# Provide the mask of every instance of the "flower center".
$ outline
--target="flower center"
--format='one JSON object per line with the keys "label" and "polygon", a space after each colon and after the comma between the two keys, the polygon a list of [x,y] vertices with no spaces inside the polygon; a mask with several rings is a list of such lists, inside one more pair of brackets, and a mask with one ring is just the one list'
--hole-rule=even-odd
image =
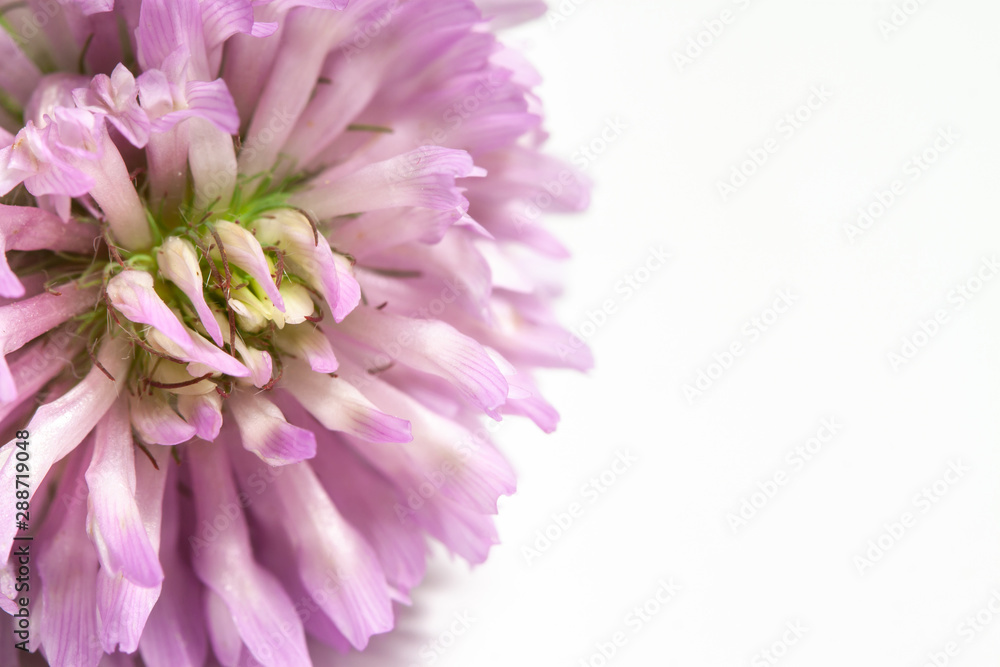
{"label": "flower center", "polygon": [[96,344],[107,333],[128,338],[135,352],[126,383],[134,397],[146,403],[177,410],[179,397],[210,396],[213,403],[229,395],[239,383],[267,391],[282,377],[283,359],[302,359],[318,372],[335,373],[338,364],[330,343],[318,325],[330,313],[338,321],[358,303],[360,288],[352,300],[353,259],[333,250],[316,222],[303,211],[286,205],[284,195],[271,193],[238,204],[239,195],[228,209],[199,214],[201,218],[168,225],[147,214],[155,246],[147,250],[129,250],[118,246],[106,227],[96,258],[73,254],[13,253],[12,262],[29,272],[44,271],[49,280],[46,289],[57,296],[67,279],[99,295],[97,307],[75,317],[75,333]]}

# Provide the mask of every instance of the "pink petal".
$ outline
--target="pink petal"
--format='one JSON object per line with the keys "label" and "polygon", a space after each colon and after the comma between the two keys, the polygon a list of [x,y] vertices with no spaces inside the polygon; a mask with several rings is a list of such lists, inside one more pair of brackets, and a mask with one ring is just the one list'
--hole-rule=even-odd
{"label": "pink petal", "polygon": [[255,387],[261,388],[270,383],[272,379],[273,367],[273,362],[271,356],[268,352],[247,346],[241,339],[237,338],[235,348],[246,366],[250,371],[250,379]]}
{"label": "pink petal", "polygon": [[223,421],[221,410],[222,406],[221,396],[214,390],[209,393],[200,395],[178,395],[178,409],[183,418],[194,427],[197,437],[207,441],[214,441],[220,431]]}
{"label": "pink petal", "polygon": [[[507,378],[511,388],[511,396],[502,409],[503,413],[525,416],[532,420],[540,428],[547,433],[551,433],[555,431],[560,419],[558,411],[542,397],[536,384],[525,373],[512,376],[508,375]],[[514,397],[514,391],[520,392],[519,397]]]}
{"label": "pink petal", "polygon": [[[16,641],[8,641],[0,644],[0,664],[17,667],[21,664],[19,655],[20,651],[15,646]],[[0,635],[7,637],[12,637],[18,640],[20,639],[14,635],[15,629],[14,620],[8,615],[4,614],[0,614]],[[4,608],[11,615],[17,612],[16,604],[15,607],[9,610]],[[0,595],[0,609],[5,598]]]}
{"label": "pink petal", "polygon": [[208,68],[205,50],[201,9],[197,0],[143,0],[140,6],[139,21],[135,34],[139,64],[144,71],[161,68],[170,56],[178,50],[188,54],[192,61],[193,78],[207,78]]}
{"label": "pink petal", "polygon": [[187,337],[187,341],[181,342],[162,333],[155,329],[147,333],[148,339],[159,347],[169,355],[178,359],[189,362],[197,368],[188,368],[193,377],[201,376],[208,372],[216,372],[236,377],[248,377],[251,373],[247,367],[200,335],[182,324],[181,327]]}
{"label": "pink petal", "polygon": [[515,474],[509,464],[482,434],[475,434],[446,417],[426,407],[404,392],[381,380],[373,379],[364,386],[366,395],[395,414],[405,415],[412,424],[415,446],[403,448],[362,446],[358,452],[390,478],[407,494],[419,493],[420,488],[427,484],[459,503],[483,513],[496,514],[499,496],[513,494],[516,488]]}
{"label": "pink petal", "polygon": [[161,593],[162,583],[150,588],[143,588],[119,575],[111,575],[103,569],[97,573],[97,606],[99,613],[99,635],[102,647],[105,652],[113,653],[117,650],[132,653],[136,651],[149,616]]}
{"label": "pink petal", "polygon": [[71,4],[75,4],[84,15],[88,15],[112,11],[114,5],[114,0],[70,0]]}
{"label": "pink petal", "polygon": [[[59,294],[45,293],[0,308],[0,343],[3,355],[13,352],[38,336],[93,307],[98,292],[96,287],[81,289],[73,282],[59,287]],[[0,359],[0,403],[10,402],[16,395],[16,389],[6,361]]]}
{"label": "pink petal", "polygon": [[234,667],[239,664],[240,655],[245,649],[237,626],[224,600],[212,590],[208,589],[204,594],[205,615],[208,634],[215,655],[224,667]]}
{"label": "pink petal", "polygon": [[250,34],[255,37],[263,37],[271,35],[277,28],[277,23],[259,23],[254,21],[253,4],[250,0],[207,0],[201,3],[206,45],[210,50],[221,45],[230,37],[236,34]]}
{"label": "pink petal", "polygon": [[217,79],[213,81],[193,81],[188,83],[186,89],[186,96],[189,109],[192,114],[209,121],[221,130],[231,135],[239,133],[239,117],[234,101],[223,79]]}
{"label": "pink petal", "polygon": [[[232,264],[246,271],[264,290],[267,295],[278,309],[284,313],[285,307],[284,302],[271,274],[271,270],[260,244],[249,231],[238,225],[227,221],[219,221],[213,224],[224,246],[228,261]],[[217,248],[212,255],[218,255]]]}
{"label": "pink petal", "polygon": [[[88,193],[95,187],[95,179],[68,157],[72,157],[57,137],[59,126],[53,123],[41,130],[30,121],[20,130],[12,147],[0,149],[0,193],[5,194],[22,181],[30,193],[37,196],[48,195],[63,195],[69,197],[78,197]],[[76,156],[81,160],[97,160],[97,154]],[[64,129],[69,131],[72,121],[68,120]],[[85,115],[89,112],[73,109]]]}
{"label": "pink petal", "polygon": [[6,249],[3,246],[3,239],[0,237],[0,296],[17,298],[24,295],[25,289],[7,262],[5,253]]}
{"label": "pink petal", "polygon": [[119,63],[110,76],[98,73],[92,80],[87,88],[78,89],[73,93],[77,106],[95,113],[106,114],[108,119],[127,141],[137,147],[142,148],[149,142],[150,122],[137,100],[137,87],[135,78],[123,64]]}
{"label": "pink petal", "polygon": [[229,404],[232,410],[245,449],[257,455],[260,459],[273,466],[282,466],[314,457],[316,453],[316,442],[314,432],[289,424],[285,419],[280,409],[262,396],[252,396],[240,392],[230,397]]}
{"label": "pink petal", "polygon": [[393,508],[406,498],[398,497],[395,488],[369,466],[364,464],[353,451],[334,434],[323,434],[316,458],[311,463],[335,505],[373,548],[389,582],[403,591],[407,591],[420,582],[424,575],[428,550],[422,533],[410,524],[402,521]]}
{"label": "pink petal", "polygon": [[96,587],[98,559],[84,529],[87,508],[86,494],[77,493],[77,488],[83,488],[83,473],[89,451],[88,446],[71,458],[67,473],[61,481],[55,504],[59,511],[50,512],[38,542],[37,573],[42,583],[38,608],[34,610],[37,636],[44,654],[50,664],[96,667],[104,655],[97,637]]}
{"label": "pink petal", "polygon": [[339,365],[330,341],[318,328],[305,324],[295,327],[288,327],[276,333],[275,342],[279,349],[293,356],[307,360],[312,370],[317,373],[333,373],[338,369]]}
{"label": "pink petal", "polygon": [[464,151],[432,146],[423,147],[399,156],[364,167],[348,175],[337,178],[322,173],[312,181],[314,188],[293,196],[290,200],[293,204],[311,212],[317,219],[325,219],[339,215],[390,208],[411,206],[439,210],[466,209],[469,205],[455,184],[455,179],[459,177],[480,176],[486,173],[474,168],[470,154]]}
{"label": "pink petal", "polygon": [[499,538],[491,517],[480,513],[453,500],[442,494],[437,494],[428,499],[416,511],[406,514],[406,519],[411,519],[419,526],[444,544],[451,551],[457,554],[473,565],[485,562],[492,546],[499,544]]}
{"label": "pink petal", "polygon": [[181,522],[177,478],[175,473],[167,485],[163,503],[161,559],[167,580],[171,583],[163,589],[147,620],[140,639],[139,650],[147,667],[204,667],[207,651],[204,621],[198,604],[192,604],[202,593],[201,587],[188,567],[181,559],[180,554],[190,548],[187,542],[180,542]]}
{"label": "pink petal", "polygon": [[416,208],[407,210],[390,209],[370,212],[348,220],[334,230],[330,240],[340,249],[359,259],[362,259],[387,247],[403,245],[408,247],[415,241],[432,244],[440,242],[449,230],[463,218],[450,211],[442,211]]}
{"label": "pink petal", "polygon": [[195,437],[196,429],[171,409],[170,405],[162,398],[155,394],[142,396],[133,396],[129,398],[130,419],[132,426],[137,434],[145,444],[151,444],[169,446],[183,443]]}
{"label": "pink petal", "polygon": [[[161,583],[151,587],[144,587],[138,583],[113,574],[102,566],[98,576],[98,615],[103,649],[110,653],[117,649],[125,653],[134,653],[137,649],[148,618],[161,593]],[[147,535],[154,558],[159,548],[163,499],[170,455],[164,450],[158,449],[151,452],[160,469],[156,469],[149,460],[141,460],[135,470],[136,486],[134,502],[140,523]]]}
{"label": "pink petal", "polygon": [[[334,253],[333,257],[338,283],[338,292],[334,303],[331,307],[335,321],[339,323],[358,306],[361,300],[361,288],[354,274],[349,260],[342,255]],[[328,304],[331,299],[327,298]]]}
{"label": "pink petal", "polygon": [[[237,509],[236,513],[211,541],[202,539],[193,546],[193,565],[198,578],[225,602],[245,645],[256,659],[267,667],[305,667],[311,664],[302,626],[293,603],[273,575],[255,563],[246,522],[241,509]],[[229,462],[222,447],[213,443],[204,443],[189,449],[189,468],[193,487],[198,525],[211,525],[222,507],[241,507]],[[281,637],[280,651],[274,649],[272,637]]]}
{"label": "pink petal", "polygon": [[308,7],[332,10],[341,10],[348,6],[348,0],[270,0],[268,3],[282,13],[297,7]]}
{"label": "pink petal", "polygon": [[586,209],[590,202],[590,183],[587,178],[559,159],[539,153],[535,150],[519,146],[484,157],[480,161],[490,174],[489,185],[484,181],[474,180],[468,182],[468,199],[483,209],[500,207],[511,201],[518,202],[524,211],[538,212],[530,203],[541,200],[549,202],[544,211],[553,213],[578,212]]}
{"label": "pink petal", "polygon": [[168,237],[157,251],[158,268],[163,276],[178,286],[190,300],[203,326],[217,346],[223,347],[223,336],[220,326],[205,299],[203,288],[204,281],[198,256],[194,247],[190,242],[178,237]]}
{"label": "pink petal", "polygon": [[38,391],[70,363],[76,354],[83,349],[84,341],[64,330],[60,330],[23,350],[16,360],[9,366],[15,389],[15,396],[10,402],[0,403],[0,422],[8,417],[20,405],[26,400],[34,397]]}
{"label": "pink petal", "polygon": [[188,162],[195,193],[195,206],[201,209],[221,209],[229,205],[235,192],[238,176],[238,166],[236,152],[230,130],[234,126],[238,128],[238,119],[234,106],[231,120],[233,124],[222,128],[204,117],[194,118],[188,122],[187,130],[189,139]]}
{"label": "pink petal", "polygon": [[[210,81],[170,81],[169,75],[156,70],[147,70],[138,79],[140,95],[143,106],[154,117],[150,125],[152,132],[165,133],[182,121],[193,118],[204,119],[227,134],[237,134],[239,127],[239,118],[235,104],[225,82],[221,79]],[[184,86],[183,99],[173,97],[175,92],[171,84]]]}
{"label": "pink petal", "polygon": [[[282,42],[274,55],[269,78],[258,92],[255,110],[245,137],[245,145],[254,147],[240,156],[240,172],[248,174],[257,174],[271,169],[278,154],[312,95],[323,66],[333,48],[349,34],[353,22],[351,18],[330,12],[300,10],[289,15],[283,26]],[[273,122],[278,118],[284,119],[277,123]]]}
{"label": "pink petal", "polygon": [[275,516],[274,512],[259,506],[254,511],[255,516],[269,537],[273,537],[259,551],[263,565],[276,574],[291,598],[295,600],[300,609],[308,609],[309,613],[303,614],[303,625],[311,640],[310,644],[313,660],[317,661],[320,656],[315,655],[314,640],[335,648],[340,654],[348,653],[351,649],[351,644],[343,635],[332,620],[322,610],[314,597],[326,594],[326,588],[309,592],[303,584],[297,568],[291,569],[287,567],[288,563],[295,562],[294,550],[282,533],[280,526],[280,517]]}
{"label": "pink petal", "polygon": [[[38,481],[46,476],[52,465],[63,458],[79,444],[116,400],[120,382],[124,382],[130,362],[128,344],[120,339],[106,338],[98,354],[98,361],[119,382],[112,382],[98,367],[93,367],[82,381],[61,397],[38,408],[26,429],[31,433],[32,463],[29,480],[29,501],[38,487]],[[0,468],[0,559],[7,559],[16,530],[14,514],[17,500],[15,496],[15,458],[10,456]],[[16,441],[11,440],[0,451],[13,451]]]}
{"label": "pink petal", "polygon": [[[28,102],[42,75],[37,66],[27,55],[21,46],[9,32],[3,30],[0,34],[0,62],[4,62],[4,67],[0,69],[0,89],[4,90],[23,106]],[[3,134],[8,133],[4,129]]]}
{"label": "pink petal", "polygon": [[[307,591],[325,591],[325,595],[315,597],[320,606],[354,647],[360,650],[366,647],[370,636],[393,628],[393,614],[384,574],[373,551],[361,535],[342,517],[308,463],[297,463],[285,468],[269,487],[264,501],[256,506],[272,506],[283,519],[279,523],[295,550],[301,580]],[[266,474],[258,464],[252,467],[241,466],[241,477],[246,478],[256,468],[259,474]],[[302,507],[310,508],[308,512],[301,512]]]}
{"label": "pink petal", "polygon": [[286,252],[285,259],[294,270],[320,290],[330,307],[336,322],[342,321],[360,302],[360,288],[353,274],[350,263],[344,256],[334,252],[325,240],[317,238],[309,221],[302,213],[285,208],[255,221],[257,237],[265,244],[277,246]]}
{"label": "pink petal", "polygon": [[[157,586],[163,579],[163,572],[141,516],[136,500],[136,464],[128,408],[125,399],[119,399],[105,415],[96,428],[94,453],[85,477],[90,493],[87,521],[103,569],[111,576],[121,574],[130,581],[147,588]],[[144,461],[143,466],[150,465]]]}
{"label": "pink petal", "polygon": [[26,291],[8,265],[4,253],[9,250],[38,250],[42,249],[83,253],[93,251],[94,241],[99,232],[98,227],[73,221],[64,222],[56,215],[35,207],[0,205],[0,296],[11,297],[22,297]]}
{"label": "pink petal", "polygon": [[[137,86],[138,98],[142,109],[150,120],[150,130],[156,134],[166,133],[176,125],[184,116],[171,119],[167,117],[176,110],[177,104],[175,100],[175,88],[165,72],[159,69],[147,69],[137,79]],[[149,147],[151,151],[155,151],[157,147],[155,142]]]}
{"label": "pink petal", "polygon": [[145,271],[133,270],[126,270],[117,274],[108,282],[106,290],[111,304],[126,317],[133,322],[152,326],[180,346],[186,348],[191,346],[191,339],[183,324],[158,295],[154,288],[154,277]]}
{"label": "pink petal", "polygon": [[[462,334],[446,323],[434,320],[413,319],[391,314],[371,308],[357,308],[341,325],[344,332],[356,339],[383,351],[381,358],[389,360],[394,359],[417,370],[438,376],[450,382],[470,401],[487,411],[493,411],[505,402],[508,392],[507,381],[485,350],[476,340]],[[373,366],[385,365],[377,359]]]}
{"label": "pink petal", "polygon": [[412,436],[409,421],[383,413],[352,385],[344,380],[313,372],[300,362],[289,362],[285,369],[285,379],[281,386],[286,390],[327,429],[347,432],[369,442],[411,442]]}

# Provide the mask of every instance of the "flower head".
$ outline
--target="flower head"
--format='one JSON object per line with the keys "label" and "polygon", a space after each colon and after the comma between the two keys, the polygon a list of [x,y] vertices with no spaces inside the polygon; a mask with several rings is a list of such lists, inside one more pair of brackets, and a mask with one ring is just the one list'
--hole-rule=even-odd
{"label": "flower head", "polygon": [[[442,0],[68,0],[44,4],[52,20],[36,21],[35,3],[17,3],[3,12],[8,32],[0,33],[0,410],[0,519],[0,607],[0,627],[55,665],[95,667],[110,653],[128,665],[138,655],[148,667],[198,667],[212,658],[223,665],[310,665],[307,636],[341,650],[365,648],[371,636],[393,628],[394,608],[422,578],[430,538],[475,564],[497,540],[492,521],[499,497],[514,492],[514,474],[479,421],[522,414],[550,432],[559,418],[530,377],[536,367],[589,367],[586,348],[569,349],[547,306],[551,290],[532,281],[532,256],[566,253],[535,221],[539,209],[571,213],[587,206],[587,187],[562,164],[544,156],[534,75],[499,43],[490,28],[539,15],[542,2]],[[20,555],[31,544],[30,594],[24,591]]]}

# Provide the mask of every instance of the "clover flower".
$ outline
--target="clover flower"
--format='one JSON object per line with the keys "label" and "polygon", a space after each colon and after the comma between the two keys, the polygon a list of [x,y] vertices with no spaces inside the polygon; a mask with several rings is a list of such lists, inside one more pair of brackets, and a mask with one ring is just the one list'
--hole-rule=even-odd
{"label": "clover flower", "polygon": [[589,367],[589,353],[556,324],[547,305],[556,290],[535,271],[538,256],[564,257],[565,249],[536,222],[540,212],[574,212],[587,206],[587,186],[544,153],[535,73],[490,30],[540,14],[540,2],[447,0],[31,0],[0,5],[0,403],[0,471],[0,660],[16,663],[19,650],[40,651],[51,665],[144,664],[151,667],[312,664],[307,639],[342,650],[363,649],[372,635],[392,630],[395,608],[422,579],[431,538],[472,563],[482,562],[497,539],[492,520],[499,496],[514,492],[515,477],[481,420],[520,414],[550,432],[559,418],[531,380],[536,367]]}

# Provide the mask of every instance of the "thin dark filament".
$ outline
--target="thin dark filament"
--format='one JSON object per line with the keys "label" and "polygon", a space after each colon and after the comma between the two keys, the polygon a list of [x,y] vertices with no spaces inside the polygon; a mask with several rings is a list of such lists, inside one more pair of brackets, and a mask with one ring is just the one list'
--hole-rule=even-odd
{"label": "thin dark filament", "polygon": [[211,232],[219,250],[225,274],[225,280],[220,284],[226,304],[230,334],[229,352],[231,356],[236,357],[236,353],[234,344],[236,333],[235,313],[229,304],[232,281],[232,275],[224,245],[217,231],[213,228]]}
{"label": "thin dark filament", "polygon": [[149,386],[162,389],[171,389],[187,387],[194,385],[204,380],[210,379],[212,377],[212,373],[206,373],[205,375],[180,382],[172,383],[166,383],[153,380],[149,378],[144,379],[144,383]]}
{"label": "thin dark filament", "polygon": [[100,370],[106,377],[113,382],[116,381],[114,377],[101,363],[98,359],[92,348],[88,348],[88,353],[94,366]]}
{"label": "thin dark filament", "polygon": [[273,388],[276,383],[280,381],[283,375],[283,367],[279,367],[277,376],[273,377],[270,381],[261,387],[261,391],[267,391]]}
{"label": "thin dark filament", "polygon": [[145,454],[155,469],[158,471],[160,470],[159,466],[150,452],[144,444],[136,442],[136,446]]}

